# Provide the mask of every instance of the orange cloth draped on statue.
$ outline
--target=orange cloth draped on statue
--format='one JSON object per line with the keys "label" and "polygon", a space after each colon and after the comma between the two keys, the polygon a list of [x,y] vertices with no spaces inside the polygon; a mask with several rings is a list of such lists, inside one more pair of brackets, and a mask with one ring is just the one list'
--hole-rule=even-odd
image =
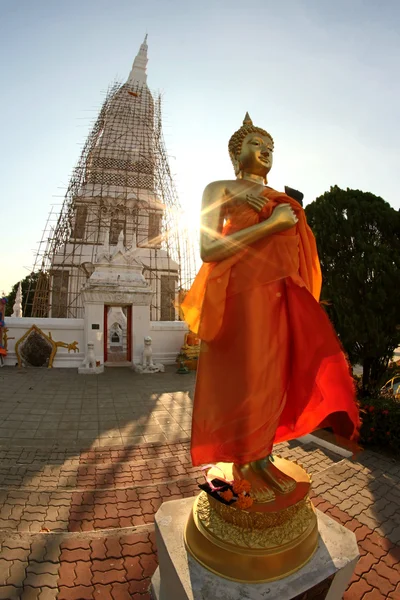
{"label": "orange cloth draped on statue", "polygon": [[354,396],[353,383],[345,357],[329,320],[318,302],[321,285],[321,275],[315,240],[300,205],[285,194],[265,187],[265,195],[270,200],[259,215],[246,204],[235,208],[223,231],[223,235],[228,235],[268,218],[278,203],[289,203],[296,213],[299,222],[292,229],[263,239],[220,263],[204,263],[182,305],[182,309],[190,329],[203,340],[198,367],[194,402],[191,449],[193,465],[222,461],[242,464],[271,454],[272,444],[307,434],[323,423],[332,425],[335,431],[347,437],[354,437],[360,424]]}

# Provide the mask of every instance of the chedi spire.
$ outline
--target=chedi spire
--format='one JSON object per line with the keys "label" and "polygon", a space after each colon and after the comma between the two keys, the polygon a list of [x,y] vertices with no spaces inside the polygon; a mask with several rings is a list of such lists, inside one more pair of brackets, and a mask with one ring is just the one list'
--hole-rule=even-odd
{"label": "chedi spire", "polygon": [[132,68],[128,78],[127,83],[132,84],[135,82],[147,83],[147,77],[146,68],[148,60],[147,53],[148,49],[147,40],[147,34],[146,34],[143,42],[141,45],[138,53],[134,60]]}

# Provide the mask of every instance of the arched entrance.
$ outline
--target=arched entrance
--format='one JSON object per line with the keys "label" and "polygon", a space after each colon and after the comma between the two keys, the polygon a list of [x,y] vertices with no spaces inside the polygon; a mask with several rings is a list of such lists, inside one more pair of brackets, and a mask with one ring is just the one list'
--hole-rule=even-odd
{"label": "arched entrance", "polygon": [[118,306],[114,305],[104,305],[104,362],[105,366],[130,366],[132,359],[132,305],[126,305]]}

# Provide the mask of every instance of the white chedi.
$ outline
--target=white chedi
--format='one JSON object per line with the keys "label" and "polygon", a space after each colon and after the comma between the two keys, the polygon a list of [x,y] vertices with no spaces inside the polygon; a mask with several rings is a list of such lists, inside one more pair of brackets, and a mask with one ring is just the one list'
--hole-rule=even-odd
{"label": "white chedi", "polygon": [[139,363],[134,363],[133,367],[136,372],[141,373],[151,373],[164,372],[164,365],[160,363],[154,363],[153,358],[152,343],[152,339],[149,335],[144,338],[144,346],[142,354],[142,362],[138,364]]}

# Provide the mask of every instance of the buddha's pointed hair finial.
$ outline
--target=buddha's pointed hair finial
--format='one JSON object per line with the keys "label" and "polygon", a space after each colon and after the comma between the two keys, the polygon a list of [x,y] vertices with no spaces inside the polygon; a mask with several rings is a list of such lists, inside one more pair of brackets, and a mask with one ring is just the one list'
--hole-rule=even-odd
{"label": "buddha's pointed hair finial", "polygon": [[243,125],[253,125],[253,123],[250,117],[248,112],[247,111],[243,121]]}

